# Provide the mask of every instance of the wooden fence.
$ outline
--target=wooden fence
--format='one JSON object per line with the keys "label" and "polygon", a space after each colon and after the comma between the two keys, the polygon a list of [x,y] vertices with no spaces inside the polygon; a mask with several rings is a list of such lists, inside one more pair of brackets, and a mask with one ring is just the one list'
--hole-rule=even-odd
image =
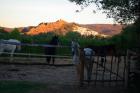
{"label": "wooden fence", "polygon": [[[80,67],[81,71],[80,72],[80,83],[81,85],[86,84],[102,85],[105,86],[117,86],[115,85],[123,86],[127,88],[128,86],[130,74],[132,69],[135,68],[134,64],[131,64],[134,62],[131,62],[130,51],[126,50],[124,54],[118,54],[114,53],[110,55],[106,55],[102,56],[102,54],[97,54],[93,55],[93,56],[90,60],[86,60],[83,49],[82,47],[80,50],[80,62],[81,60]],[[92,65],[88,67],[86,66],[84,66],[88,64]]]}

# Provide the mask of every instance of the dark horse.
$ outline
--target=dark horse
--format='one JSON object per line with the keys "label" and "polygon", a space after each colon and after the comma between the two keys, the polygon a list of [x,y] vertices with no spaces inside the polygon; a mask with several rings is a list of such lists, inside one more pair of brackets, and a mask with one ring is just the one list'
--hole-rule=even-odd
{"label": "dark horse", "polygon": [[111,45],[104,45],[100,46],[90,45],[90,48],[94,50],[96,55],[98,55],[102,57],[106,55],[108,55],[108,56],[116,53],[116,46],[113,44],[109,44]]}
{"label": "dark horse", "polygon": [[56,36],[55,35],[49,43],[49,45],[52,45],[45,48],[45,54],[49,56],[46,56],[46,60],[49,65],[51,60],[51,58],[54,65],[55,59],[54,55],[56,54],[56,45],[58,45],[58,37]]}
{"label": "dark horse", "polygon": [[106,56],[116,55],[116,48],[114,44],[110,44],[110,45],[96,46],[92,46],[92,48],[95,52],[95,54],[101,57],[101,66],[103,66],[103,63],[106,62]]}
{"label": "dark horse", "polygon": [[111,44],[113,45],[106,45],[100,46],[88,45],[88,46],[83,48],[84,52],[84,57],[85,55],[84,60],[85,63],[84,63],[86,70],[88,83],[89,85],[91,78],[92,74],[93,64],[94,62],[98,62],[94,60],[94,56],[100,56],[101,61],[100,59],[99,64],[99,65],[103,67],[105,63],[107,60],[106,61],[106,56],[109,56],[115,53],[116,53],[115,45]]}

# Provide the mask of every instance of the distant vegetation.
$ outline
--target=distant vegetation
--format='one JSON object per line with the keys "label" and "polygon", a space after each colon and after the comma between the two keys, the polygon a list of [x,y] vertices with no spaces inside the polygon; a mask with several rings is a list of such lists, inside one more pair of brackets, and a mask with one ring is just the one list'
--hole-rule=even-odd
{"label": "distant vegetation", "polygon": [[[10,32],[3,31],[5,30],[2,27],[0,30],[0,39],[12,39],[10,38],[19,40],[23,43],[28,43],[33,44],[31,43],[38,44],[48,44],[48,43],[55,34],[56,36],[56,33],[50,32],[43,34],[36,35],[30,36],[31,35],[21,34],[16,27],[15,29],[14,29]],[[82,36],[80,33],[76,32],[69,31],[66,35],[62,35],[58,34],[60,35],[57,34],[59,37],[60,44],[63,45],[70,46],[71,42],[71,41],[73,38],[78,39],[76,40],[80,43],[81,47],[84,47],[86,45],[90,45],[88,44],[93,45],[91,44],[98,45],[102,45],[110,43],[106,41],[107,40],[99,36]],[[29,52],[29,51],[34,53],[38,53],[36,52],[42,53],[44,51],[43,48],[44,47],[30,47],[22,46],[22,52]],[[70,49],[65,49],[64,53],[65,52],[69,53],[68,54],[70,53]],[[60,48],[59,51],[59,53],[61,53],[60,50],[63,48]],[[63,49],[64,51],[64,48]]]}
{"label": "distant vegetation", "polygon": [[[109,38],[105,38],[98,36],[81,36],[78,32],[74,32],[70,31],[65,35],[59,35],[59,38],[61,45],[65,45],[70,46],[71,40],[73,38],[78,39],[76,40],[80,43],[81,47],[83,47],[87,45],[96,45],[98,46],[103,45],[114,44],[118,47],[125,48],[135,47],[140,46],[139,39],[140,41],[140,34],[138,30],[138,26],[133,25],[129,25],[131,26],[128,26],[124,29],[123,30],[121,33]],[[42,34],[30,36],[29,35],[21,34],[17,28],[13,29],[11,32],[7,32],[2,28],[0,28],[0,39],[9,39],[11,38],[20,40],[23,43],[32,43],[43,44],[47,44],[54,35],[56,35],[56,33],[50,32]]]}
{"label": "distant vegetation", "polygon": [[[72,38],[74,38],[78,40],[78,42],[82,45],[80,46],[84,46],[88,44],[97,45],[115,44],[118,45],[120,43],[122,45],[124,45],[130,47],[138,46],[139,45],[139,41],[138,41],[140,38],[140,34],[138,30],[138,27],[133,25],[129,25],[131,26],[126,27],[121,33],[114,36],[110,38],[105,38],[98,36],[81,36],[78,32],[74,32],[70,31],[65,35],[59,35],[59,38],[62,45],[69,45]],[[17,39],[24,43],[36,43],[43,44],[48,43],[53,36],[57,34],[56,33],[50,32],[37,35],[32,36],[23,34],[21,34],[17,28],[13,29],[11,32],[7,32],[2,28],[0,28],[0,39],[11,39],[9,38]]]}

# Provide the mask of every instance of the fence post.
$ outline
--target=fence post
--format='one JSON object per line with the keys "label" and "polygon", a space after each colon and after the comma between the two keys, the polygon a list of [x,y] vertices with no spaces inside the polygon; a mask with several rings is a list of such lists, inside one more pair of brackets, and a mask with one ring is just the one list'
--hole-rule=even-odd
{"label": "fence post", "polygon": [[129,81],[129,77],[130,67],[130,59],[129,50],[127,48],[126,55],[126,68],[125,72],[126,70],[125,79],[125,88],[128,88]]}
{"label": "fence post", "polygon": [[83,85],[84,77],[84,55],[82,47],[80,50],[80,85],[82,86]]}

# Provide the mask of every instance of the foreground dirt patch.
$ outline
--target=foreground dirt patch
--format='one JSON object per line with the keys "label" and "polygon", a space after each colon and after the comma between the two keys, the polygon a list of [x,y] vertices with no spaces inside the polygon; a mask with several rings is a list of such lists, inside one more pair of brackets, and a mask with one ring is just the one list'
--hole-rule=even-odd
{"label": "foreground dirt patch", "polygon": [[73,84],[77,82],[76,73],[75,71],[75,67],[73,66],[68,66],[60,67],[56,66],[42,65],[0,65],[0,80],[21,80],[30,81],[41,82],[51,84]]}
{"label": "foreground dirt patch", "polygon": [[29,81],[42,83],[47,85],[47,89],[33,91],[32,93],[123,93],[125,92],[124,88],[116,87],[111,87],[113,88],[108,87],[104,87],[100,86],[101,87],[97,87],[90,85],[91,86],[86,85],[82,87],[79,86],[79,83],[76,76],[75,66],[58,66],[40,65],[2,65],[1,63],[0,68],[0,80],[8,80]]}

